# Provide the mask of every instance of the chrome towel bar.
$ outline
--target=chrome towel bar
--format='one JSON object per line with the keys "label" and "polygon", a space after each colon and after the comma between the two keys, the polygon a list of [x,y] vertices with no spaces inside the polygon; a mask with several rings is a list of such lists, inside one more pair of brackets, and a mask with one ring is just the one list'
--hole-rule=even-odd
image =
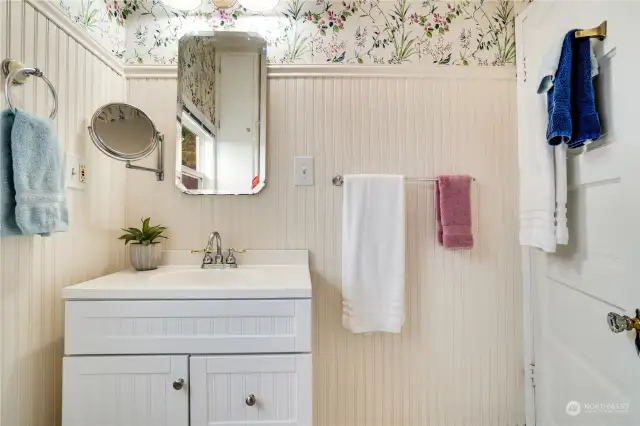
{"label": "chrome towel bar", "polygon": [[[416,177],[405,177],[405,181],[416,182],[437,182],[438,178]],[[333,177],[332,182],[334,186],[342,186],[344,181],[344,180],[342,175],[337,175]],[[473,177],[471,177],[471,180],[473,181],[477,180]]]}

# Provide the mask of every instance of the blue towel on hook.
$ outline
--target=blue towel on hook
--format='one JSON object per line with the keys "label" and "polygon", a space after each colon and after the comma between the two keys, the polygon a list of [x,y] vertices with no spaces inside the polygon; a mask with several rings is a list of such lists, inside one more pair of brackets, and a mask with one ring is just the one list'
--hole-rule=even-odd
{"label": "blue towel on hook", "polygon": [[14,122],[14,115],[12,111],[7,109],[0,112],[0,237],[22,235],[22,233],[16,222],[15,209],[16,205],[15,196],[15,189],[13,181],[13,170],[11,150],[11,132]]}
{"label": "blue towel on hook", "polygon": [[35,235],[48,236],[54,232],[63,232],[68,230],[68,213],[64,177],[64,167],[60,150],[58,138],[49,119],[37,117],[17,108],[11,134],[11,148],[16,207],[15,213],[16,221],[23,235]]}
{"label": "blue towel on hook", "polygon": [[560,59],[553,87],[547,92],[548,108],[548,121],[547,140],[550,145],[568,144],[569,148],[582,147],[587,140],[594,140],[600,138],[600,119],[595,107],[595,96],[592,78],[590,39],[586,38],[575,38],[576,29],[567,33],[564,37]]}

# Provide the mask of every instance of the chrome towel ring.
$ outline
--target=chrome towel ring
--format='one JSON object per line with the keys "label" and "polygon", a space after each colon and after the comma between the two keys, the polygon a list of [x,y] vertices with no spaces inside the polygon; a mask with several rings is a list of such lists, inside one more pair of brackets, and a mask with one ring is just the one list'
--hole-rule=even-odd
{"label": "chrome towel ring", "polygon": [[28,76],[34,76],[42,79],[48,86],[52,94],[54,103],[52,111],[49,118],[53,120],[57,114],[58,106],[58,98],[55,88],[49,79],[44,75],[40,69],[27,67],[15,60],[5,59],[2,63],[2,71],[6,78],[4,88],[6,99],[10,109],[15,112],[16,109],[11,98],[10,89],[12,84],[23,84]]}

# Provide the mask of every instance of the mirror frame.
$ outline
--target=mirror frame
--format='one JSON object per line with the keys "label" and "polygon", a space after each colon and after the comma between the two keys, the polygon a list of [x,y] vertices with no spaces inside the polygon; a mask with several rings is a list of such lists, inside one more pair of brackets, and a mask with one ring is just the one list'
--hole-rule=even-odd
{"label": "mirror frame", "polygon": [[[92,117],[88,128],[90,136],[94,144],[101,152],[109,157],[117,160],[126,162],[126,168],[131,169],[153,172],[157,175],[157,181],[164,181],[164,164],[163,135],[157,129],[154,123],[146,113],[136,106],[123,102],[112,102],[103,105],[96,110]],[[122,153],[109,147],[100,136],[96,133],[94,124],[101,113],[108,107],[113,105],[120,105],[130,107],[136,110],[143,115],[151,125],[153,134],[151,144],[144,150],[136,154],[128,154]],[[136,161],[141,160],[149,156],[157,147],[158,151],[158,166],[156,169],[132,165],[130,161]]]}
{"label": "mirror frame", "polygon": [[[217,34],[222,33],[226,36],[233,34],[239,37],[242,35],[253,38],[261,38],[264,42],[263,50],[260,56],[260,84],[259,93],[260,97],[259,104],[259,120],[258,133],[257,137],[259,146],[259,163],[260,171],[258,177],[260,182],[249,192],[244,193],[226,192],[221,192],[213,193],[212,190],[191,190],[187,189],[182,185],[180,169],[180,160],[182,156],[182,146],[178,142],[178,132],[180,132],[180,123],[178,119],[182,111],[177,110],[175,115],[176,119],[176,158],[175,185],[178,190],[187,195],[255,195],[262,191],[266,185],[267,157],[267,148],[268,144],[267,137],[267,57],[266,53],[267,43],[266,39],[256,32],[234,31],[191,31],[182,35],[178,41],[178,47],[184,38],[193,37],[213,37]],[[179,100],[182,93],[178,93]],[[178,62],[180,54],[178,50]]]}

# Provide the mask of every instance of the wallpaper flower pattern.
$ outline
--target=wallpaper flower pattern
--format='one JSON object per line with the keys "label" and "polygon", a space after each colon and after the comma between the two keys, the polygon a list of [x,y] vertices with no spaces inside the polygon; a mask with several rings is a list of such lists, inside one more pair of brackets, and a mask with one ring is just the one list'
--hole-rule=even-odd
{"label": "wallpaper flower pattern", "polygon": [[127,26],[126,62],[132,64],[175,64],[177,59],[177,41],[186,31],[235,30],[258,32],[268,41],[268,62],[281,64],[328,63],[387,64],[420,63],[455,65],[512,65],[515,60],[514,10],[516,3],[506,0],[472,2],[467,0],[453,2],[404,0],[356,0],[346,1],[314,0],[281,0],[277,8],[267,14],[254,14],[238,6],[228,9],[217,9],[207,0],[195,11],[184,13],[166,8],[160,0],[152,0],[131,14],[133,25]]}
{"label": "wallpaper flower pattern", "polygon": [[215,103],[215,93],[216,67],[215,50],[205,37],[190,37],[181,39],[179,43],[181,58],[178,64],[178,102],[180,111],[184,104],[183,99],[197,108],[212,124],[216,126]]}
{"label": "wallpaper flower pattern", "polygon": [[517,12],[530,1],[496,0],[454,0],[450,1],[428,0],[281,0],[277,8],[267,13],[253,13],[236,5],[228,9],[217,9],[211,0],[204,0],[198,9],[183,13],[165,6],[162,0],[57,0],[61,9],[72,20],[86,29],[93,37],[128,64],[177,64],[178,41],[184,33],[196,31],[233,30],[258,32],[268,41],[268,62],[276,64],[304,64],[337,63],[370,64],[429,64],[498,66],[513,65],[515,61],[514,19]]}
{"label": "wallpaper flower pattern", "polygon": [[[125,50],[126,44],[125,39],[126,35],[125,26],[125,21],[128,16],[137,6],[138,0],[129,1],[119,0],[55,0],[59,9],[73,22],[80,26],[91,35],[91,37],[103,46],[115,56],[121,59],[125,57]],[[126,8],[123,14],[121,10],[121,5]],[[124,6],[128,3],[130,6]]]}

